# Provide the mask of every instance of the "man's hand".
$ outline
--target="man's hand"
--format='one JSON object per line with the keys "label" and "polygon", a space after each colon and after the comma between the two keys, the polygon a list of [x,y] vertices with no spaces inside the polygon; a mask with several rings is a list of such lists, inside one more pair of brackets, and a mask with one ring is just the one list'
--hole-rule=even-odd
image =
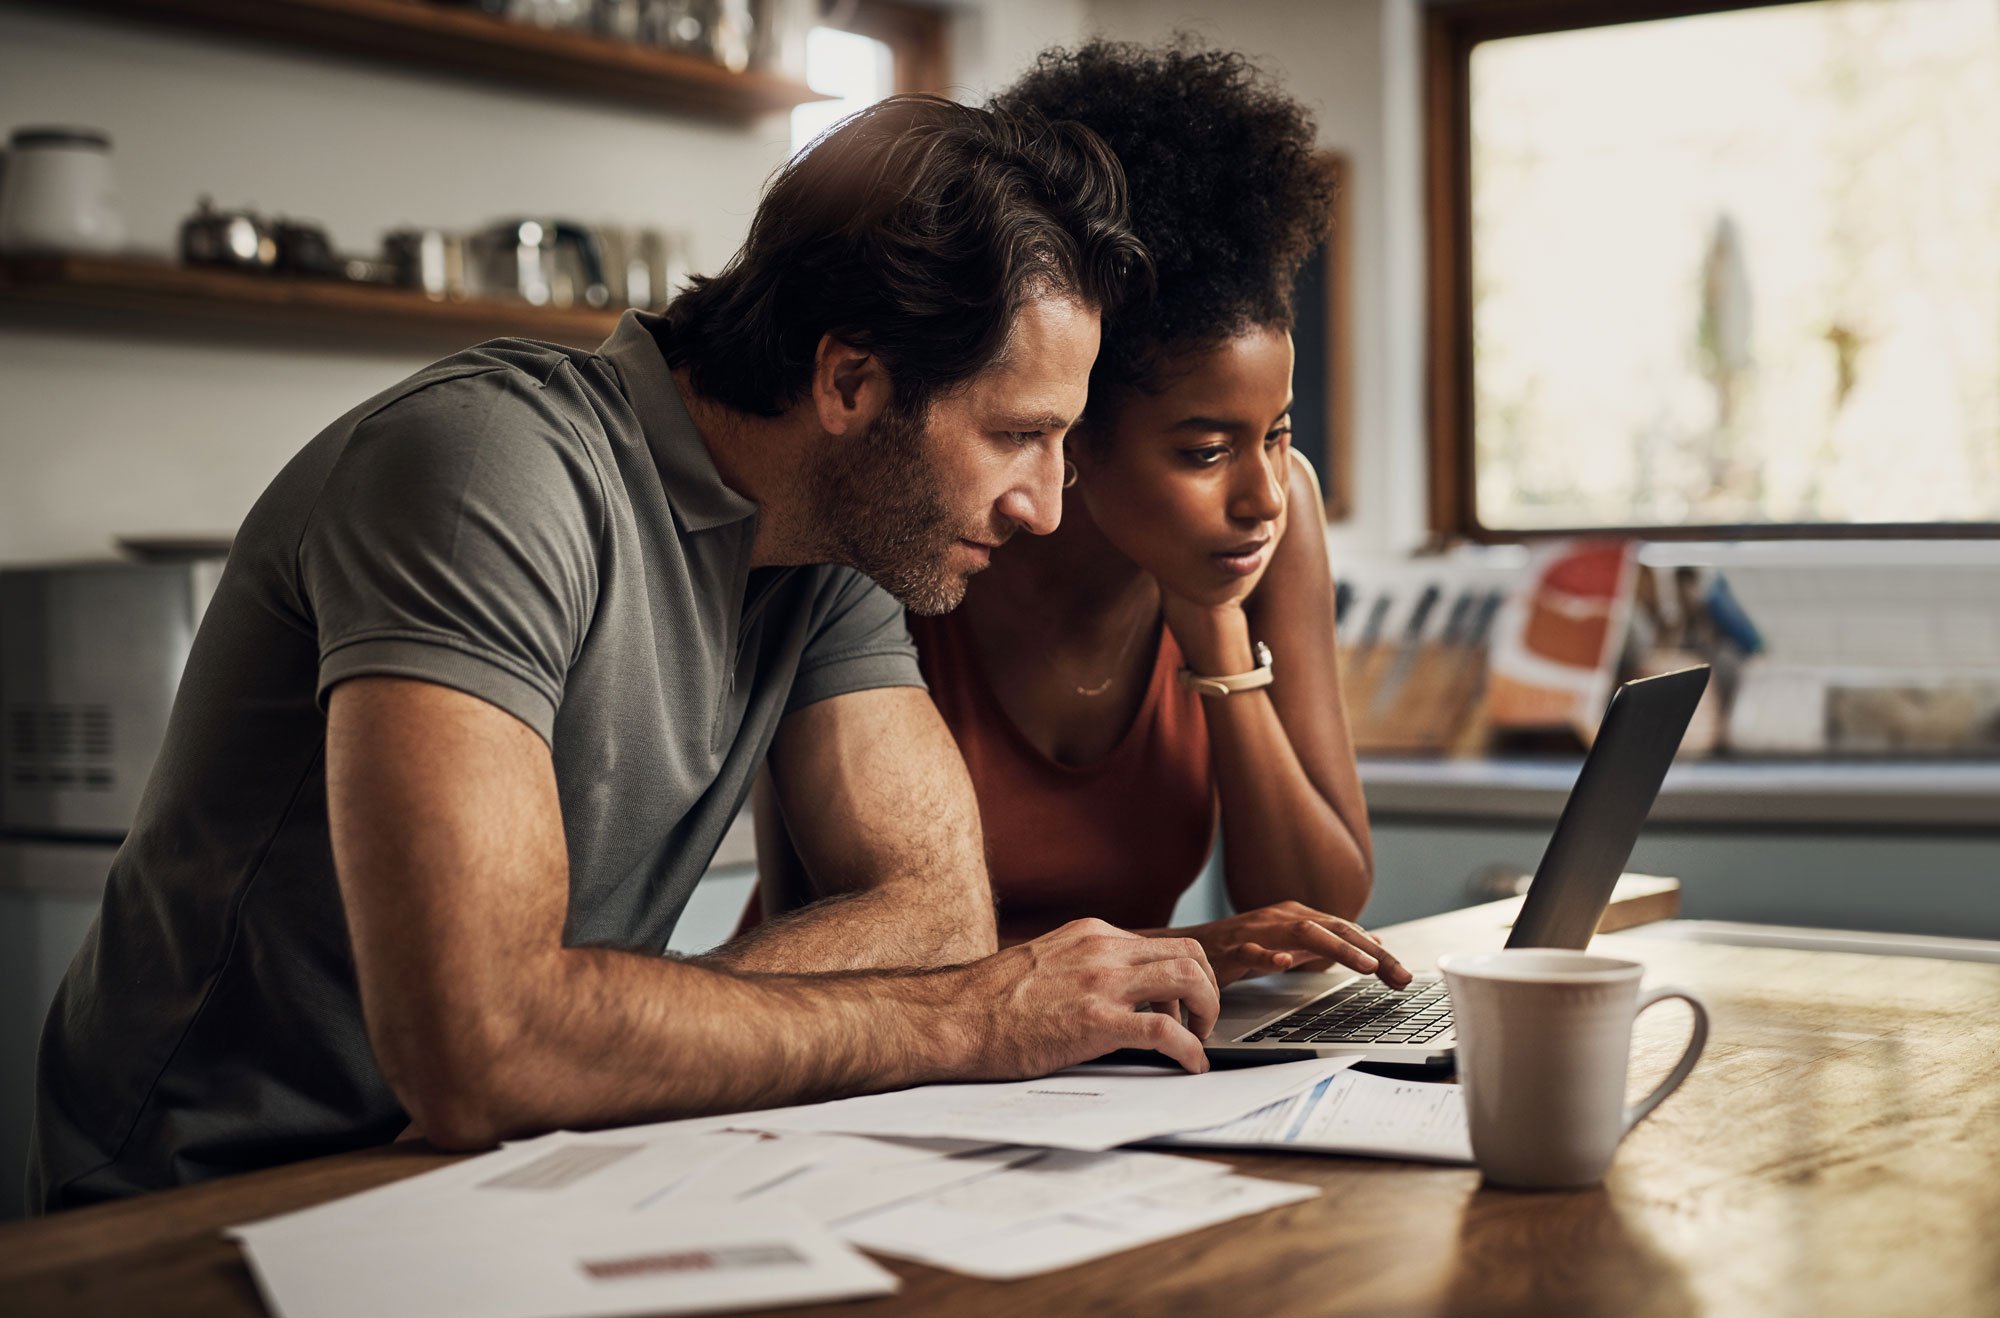
{"label": "man's hand", "polygon": [[974,1030],[973,1054],[965,1079],[1017,1079],[1043,1075],[1124,1048],[1157,1050],[1196,1074],[1209,1069],[1200,1041],[1212,1030],[1219,1011],[1217,983],[1201,944],[1191,938],[1146,938],[1093,919],[1082,919],[949,973],[959,978],[950,1009],[960,1023]]}
{"label": "man's hand", "polygon": [[1289,970],[1323,970],[1333,963],[1376,976],[1393,989],[1408,985],[1412,974],[1371,935],[1351,921],[1288,900],[1208,923],[1162,933],[1184,935],[1200,942],[1222,985],[1244,978]]}

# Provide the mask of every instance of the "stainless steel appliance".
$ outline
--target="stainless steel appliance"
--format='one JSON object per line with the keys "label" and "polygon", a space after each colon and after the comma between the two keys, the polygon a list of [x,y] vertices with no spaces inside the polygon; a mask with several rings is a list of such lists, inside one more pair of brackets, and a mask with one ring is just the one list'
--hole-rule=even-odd
{"label": "stainless steel appliance", "polygon": [[0,571],[0,936],[0,1122],[0,1220],[19,1215],[29,1120],[34,1103],[35,1048],[62,970],[84,940],[119,846],[130,826],[159,747],[198,621],[220,576],[221,556],[167,563],[108,563]]}
{"label": "stainless steel appliance", "polygon": [[129,827],[162,737],[198,622],[219,577],[222,559],[206,558],[174,563],[104,563],[0,571],[0,795],[0,853],[16,844],[33,845],[38,852],[60,843],[116,843]]}

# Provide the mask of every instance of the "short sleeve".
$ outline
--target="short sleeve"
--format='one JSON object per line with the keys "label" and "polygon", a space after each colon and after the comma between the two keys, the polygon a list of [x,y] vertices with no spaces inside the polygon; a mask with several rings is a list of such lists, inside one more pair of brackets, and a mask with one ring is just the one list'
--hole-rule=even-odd
{"label": "short sleeve", "polygon": [[917,652],[909,634],[902,605],[869,578],[848,568],[821,568],[822,579],[814,604],[814,629],[801,656],[786,707],[787,713],[809,704],[861,690],[891,687],[925,687],[917,662]]}
{"label": "short sleeve", "polygon": [[533,380],[497,369],[435,382],[384,406],[355,426],[302,533],[298,566],[302,594],[314,616],[319,646],[318,698],[323,708],[333,685],[354,676],[389,675],[433,681],[502,707],[550,741],[567,674],[587,632],[597,593],[597,554],[604,514],[603,482],[579,434]]}

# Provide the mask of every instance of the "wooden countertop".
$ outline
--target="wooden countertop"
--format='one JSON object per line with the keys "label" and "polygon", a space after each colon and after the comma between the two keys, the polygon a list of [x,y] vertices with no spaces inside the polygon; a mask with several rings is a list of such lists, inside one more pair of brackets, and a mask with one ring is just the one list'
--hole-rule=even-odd
{"label": "wooden countertop", "polygon": [[[1991,1314],[2000,1309],[2000,966],[1693,944],[1603,935],[1596,946],[1646,963],[1649,983],[1675,983],[1704,995],[1715,1021],[1707,1054],[1686,1084],[1627,1140],[1604,1187],[1583,1192],[1521,1193],[1482,1188],[1474,1170],[1303,1155],[1231,1155],[1222,1160],[1256,1174],[1322,1186],[1319,1199],[1040,1278],[998,1285],[892,1261],[905,1289],[892,1299],[806,1311],[840,1315],[1101,1313],[1662,1315]],[[237,1248],[217,1235],[222,1226],[300,1207],[444,1164],[447,1155],[404,1145],[292,1166],[0,1230],[0,1312],[15,1314],[259,1314],[261,1305]],[[1494,946],[1508,915],[1501,903],[1383,930],[1408,958],[1423,960],[1445,950]],[[1633,1085],[1650,1084],[1680,1051],[1687,1017],[1669,1006],[1640,1019]]]}

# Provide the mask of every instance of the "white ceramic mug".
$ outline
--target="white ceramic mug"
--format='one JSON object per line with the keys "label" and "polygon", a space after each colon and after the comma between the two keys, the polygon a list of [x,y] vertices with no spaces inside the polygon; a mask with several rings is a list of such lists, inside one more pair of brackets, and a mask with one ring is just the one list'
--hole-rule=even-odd
{"label": "white ceramic mug", "polygon": [[[1602,1179],[1623,1136],[1687,1078],[1703,1050],[1709,1028],[1706,1007],[1691,993],[1671,987],[1639,993],[1643,968],[1634,962],[1570,950],[1512,949],[1493,953],[1450,955],[1439,961],[1452,1001],[1456,1033],[1456,1065],[1465,1096],[1474,1156],[1489,1183],[1519,1188],[1561,1188],[1593,1185]],[[1690,1043],[1668,1076],[1636,1106],[1627,1109],[1624,1100],[1633,1020],[1640,1011],[1670,997],[1687,1002],[1695,1014]]]}

